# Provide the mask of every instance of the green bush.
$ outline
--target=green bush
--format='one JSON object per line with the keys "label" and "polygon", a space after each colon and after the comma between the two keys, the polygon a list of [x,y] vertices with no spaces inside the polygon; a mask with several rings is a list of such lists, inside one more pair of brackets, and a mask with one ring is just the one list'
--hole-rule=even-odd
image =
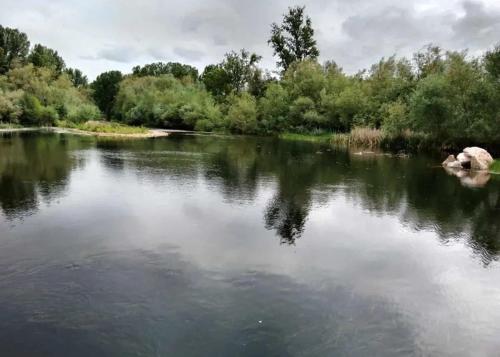
{"label": "green bush", "polygon": [[43,126],[54,125],[56,120],[65,120],[79,122],[86,120],[97,119],[102,115],[89,98],[85,91],[76,88],[66,75],[57,75],[52,69],[43,67],[38,68],[31,65],[11,69],[5,76],[0,76],[0,121],[16,123],[31,126]]}
{"label": "green bush", "polygon": [[157,77],[148,76],[142,77],[129,77],[121,83],[116,99],[114,110],[117,119],[128,124],[156,127],[179,128],[191,129],[196,128],[198,121],[203,121],[200,127],[215,129],[221,126],[221,114],[211,95],[198,83],[179,81],[171,75],[162,75]]}
{"label": "green bush", "polygon": [[256,99],[247,93],[244,93],[239,96],[235,96],[230,100],[231,104],[227,116],[227,125],[231,132],[242,134],[252,134],[256,133],[258,128],[257,117],[257,112]]}

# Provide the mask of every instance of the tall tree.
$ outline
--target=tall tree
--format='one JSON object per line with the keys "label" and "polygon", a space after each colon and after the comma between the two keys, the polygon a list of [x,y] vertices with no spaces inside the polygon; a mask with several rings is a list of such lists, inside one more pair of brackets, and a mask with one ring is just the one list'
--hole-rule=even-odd
{"label": "tall tree", "polygon": [[21,32],[16,29],[7,28],[0,25],[0,74],[4,74],[14,65],[16,61],[23,62],[28,54],[30,43],[25,33]]}
{"label": "tall tree", "polygon": [[107,119],[111,118],[112,111],[116,96],[119,90],[119,85],[123,78],[122,72],[118,71],[109,71],[103,73],[99,75],[91,85],[93,92],[93,97],[97,105],[101,111],[105,114]]}
{"label": "tall tree", "polygon": [[68,68],[64,70],[64,72],[69,78],[73,84],[76,88],[85,87],[88,85],[88,80],[87,76],[84,75],[81,70],[78,69]]}
{"label": "tall tree", "polygon": [[268,42],[274,49],[274,55],[279,57],[280,61],[276,63],[281,67],[285,72],[293,62],[300,61],[307,59],[316,59],[319,55],[319,51],[317,47],[310,17],[305,15],[305,7],[296,6],[288,8],[288,13],[283,15],[283,20],[280,26],[274,22],[271,26],[271,37]]}
{"label": "tall tree", "polygon": [[28,57],[28,61],[32,63],[37,67],[46,67],[51,68],[56,71],[60,75],[65,67],[65,63],[61,56],[59,56],[58,52],[54,50],[44,46],[40,44],[36,44],[32,50]]}

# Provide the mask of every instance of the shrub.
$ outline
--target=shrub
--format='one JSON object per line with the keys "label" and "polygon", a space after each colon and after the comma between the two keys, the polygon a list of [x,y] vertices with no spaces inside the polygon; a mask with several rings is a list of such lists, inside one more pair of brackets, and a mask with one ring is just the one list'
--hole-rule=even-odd
{"label": "shrub", "polygon": [[227,124],[231,132],[242,134],[253,134],[257,132],[257,113],[256,100],[250,95],[244,92],[242,95],[233,97],[230,102],[230,108],[227,115]]}

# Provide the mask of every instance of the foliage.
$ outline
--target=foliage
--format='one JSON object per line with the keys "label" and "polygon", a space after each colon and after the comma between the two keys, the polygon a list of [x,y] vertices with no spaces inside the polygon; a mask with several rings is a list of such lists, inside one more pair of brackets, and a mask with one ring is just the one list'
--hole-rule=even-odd
{"label": "foliage", "polygon": [[279,135],[279,138],[284,140],[297,141],[302,141],[320,143],[330,143],[334,134],[330,133],[310,134],[306,134],[292,133],[286,132]]}
{"label": "foliage", "polygon": [[73,127],[80,130],[98,133],[128,134],[143,134],[148,132],[147,128],[135,126],[130,126],[119,123],[114,122],[96,121],[89,121],[87,122],[81,123],[74,126]]}
{"label": "foliage", "polygon": [[27,58],[30,63],[37,67],[45,67],[53,69],[57,75],[61,74],[65,67],[65,63],[63,59],[59,56],[58,52],[54,50],[44,46],[40,44],[36,44]]}
{"label": "foliage", "polygon": [[384,131],[392,135],[397,135],[401,134],[404,130],[408,128],[409,123],[408,118],[408,107],[404,102],[400,101],[395,101],[397,102],[384,103],[381,109],[381,113],[383,118],[383,123],[382,127]]}
{"label": "foliage", "polygon": [[241,134],[252,134],[256,133],[258,128],[257,117],[257,107],[255,98],[247,93],[244,93],[238,96],[235,96],[230,99],[231,105],[227,115],[227,125],[231,132]]}
{"label": "foliage", "polygon": [[157,77],[128,77],[120,85],[116,100],[115,110],[117,119],[128,124],[143,125],[154,127],[171,127],[191,129],[195,128],[198,122],[202,121],[199,128],[216,128],[222,125],[221,114],[212,97],[199,83],[184,83],[176,79],[171,75],[164,75]]}
{"label": "foliage", "polygon": [[263,97],[260,99],[258,108],[259,112],[261,130],[267,133],[279,133],[291,129],[288,121],[290,108],[290,96],[286,89],[279,83],[271,83],[267,88]]}
{"label": "foliage", "polygon": [[143,66],[137,66],[133,67],[132,71],[133,75],[140,76],[158,76],[166,74],[170,74],[178,79],[182,79],[186,77],[190,77],[195,82],[198,78],[198,70],[194,67],[189,65],[183,64],[176,62],[169,62],[167,63],[157,62],[155,63],[147,64]]}
{"label": "foliage", "polygon": [[92,82],[91,87],[93,90],[93,97],[95,102],[101,111],[105,114],[106,118],[110,118],[112,113],[113,107],[115,103],[115,98],[118,92],[120,83],[124,77],[120,71],[109,71],[100,74],[96,79]]}
{"label": "foliage", "polygon": [[485,67],[486,71],[496,80],[500,80],[500,45],[497,45],[493,50],[487,51],[484,57]]}
{"label": "foliage", "polygon": [[315,60],[319,55],[319,51],[316,46],[316,42],[314,38],[314,31],[312,27],[311,18],[305,15],[305,7],[298,7],[290,7],[287,14],[283,15],[283,20],[280,25],[273,23],[271,27],[271,37],[268,42],[274,48],[274,55],[277,55],[280,59],[277,65],[286,71],[293,62],[302,61],[308,59]]}
{"label": "foliage", "polygon": [[206,66],[200,78],[205,87],[216,99],[220,99],[228,95],[231,91],[229,74],[225,71],[221,64],[212,64],[207,66]]}
{"label": "foliage", "polygon": [[220,99],[234,93],[239,94],[244,90],[249,89],[256,94],[261,93],[264,85],[261,71],[256,68],[256,64],[260,61],[261,57],[242,48],[239,53],[233,51],[226,54],[224,60],[219,64],[207,66],[202,74],[201,79],[207,90],[211,92],[216,98]]}
{"label": "foliage", "polygon": [[16,64],[23,64],[29,51],[30,42],[29,42],[26,34],[16,29],[7,28],[0,25],[0,75],[4,74]]}
{"label": "foliage", "polygon": [[88,77],[83,74],[81,70],[78,69],[68,68],[64,70],[64,72],[69,78],[75,87],[78,88],[87,87],[88,83]]}
{"label": "foliage", "polygon": [[67,76],[57,77],[54,71],[49,68],[38,68],[30,64],[23,67],[19,67],[11,70],[4,76],[0,76],[0,121],[31,126],[40,126],[53,125],[55,121],[64,119],[76,122],[100,118],[100,113],[97,107],[92,103],[87,94],[75,88]]}

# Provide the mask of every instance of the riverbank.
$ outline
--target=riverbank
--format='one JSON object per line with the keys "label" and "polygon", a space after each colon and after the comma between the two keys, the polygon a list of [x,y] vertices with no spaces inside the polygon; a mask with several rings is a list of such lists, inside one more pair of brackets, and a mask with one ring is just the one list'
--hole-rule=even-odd
{"label": "riverbank", "polygon": [[392,152],[419,153],[423,152],[427,153],[456,152],[461,150],[465,147],[476,146],[482,147],[492,154],[496,156],[500,155],[500,143],[485,143],[467,139],[467,138],[452,140],[440,140],[430,135],[422,133],[407,131],[397,134],[390,134],[378,129],[364,128],[355,128],[348,133],[324,133],[326,132],[301,134],[293,133],[284,133],[279,135],[279,138],[286,140],[312,142],[331,145],[337,147],[365,150],[373,150],[377,149]]}
{"label": "riverbank", "polygon": [[57,133],[70,134],[111,138],[135,138],[139,139],[164,137],[169,135],[174,131],[163,129],[151,129],[143,127],[131,126],[119,123],[103,121],[89,121],[79,124],[64,121],[56,122],[56,126],[42,127],[32,127],[8,126],[0,127],[0,133],[46,130]]}
{"label": "riverbank", "polygon": [[288,140],[314,142],[333,145],[339,147],[347,147],[359,149],[378,149],[394,151],[404,151],[413,152],[430,150],[435,149],[439,149],[440,145],[435,144],[428,135],[417,133],[407,131],[398,135],[391,135],[379,129],[365,128],[354,128],[348,133],[329,133],[307,134],[285,133],[279,135],[280,139]]}
{"label": "riverbank", "polygon": [[95,131],[72,128],[60,127],[31,127],[29,128],[6,128],[0,129],[0,133],[8,133],[23,132],[43,130],[63,134],[69,134],[85,136],[90,136],[108,138],[117,138],[144,139],[164,137],[171,135],[171,131],[163,129],[146,129],[140,132],[124,132],[102,131]]}

